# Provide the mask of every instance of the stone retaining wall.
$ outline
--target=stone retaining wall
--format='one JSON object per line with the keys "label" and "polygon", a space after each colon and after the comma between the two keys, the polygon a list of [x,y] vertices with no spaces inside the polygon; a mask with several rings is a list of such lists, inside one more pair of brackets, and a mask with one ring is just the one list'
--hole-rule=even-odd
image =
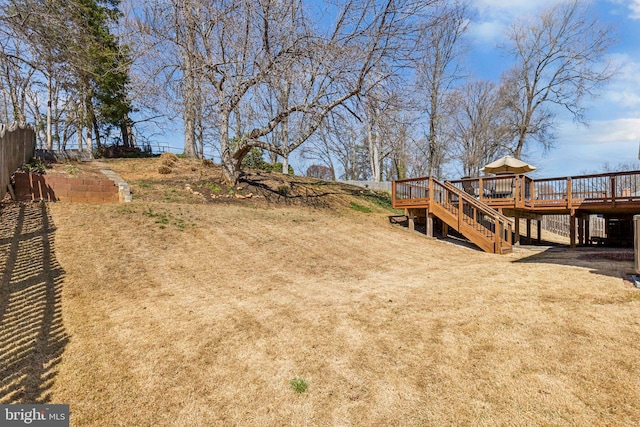
{"label": "stone retaining wall", "polygon": [[43,175],[20,172],[16,172],[14,176],[15,182],[15,191],[16,199],[20,201],[38,200],[53,201],[64,201],[90,203],[106,203],[119,202],[119,188],[117,184],[109,179],[87,178],[77,178],[52,175]]}

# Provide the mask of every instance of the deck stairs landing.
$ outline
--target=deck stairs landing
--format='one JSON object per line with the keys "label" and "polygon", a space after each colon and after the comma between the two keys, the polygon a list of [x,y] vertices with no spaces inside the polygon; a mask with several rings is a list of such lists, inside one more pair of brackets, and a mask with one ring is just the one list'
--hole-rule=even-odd
{"label": "deck stairs landing", "polygon": [[422,192],[423,207],[427,208],[430,214],[438,218],[444,223],[461,234],[483,250],[490,253],[503,254],[512,252],[512,221],[487,204],[478,200],[457,187],[447,182],[443,183],[434,179],[429,179],[420,185],[419,189],[407,187],[399,183],[395,191],[402,192]]}

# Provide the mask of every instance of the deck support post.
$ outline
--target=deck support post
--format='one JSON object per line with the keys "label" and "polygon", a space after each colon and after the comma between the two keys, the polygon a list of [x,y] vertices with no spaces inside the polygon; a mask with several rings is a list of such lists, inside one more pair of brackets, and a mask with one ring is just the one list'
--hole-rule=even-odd
{"label": "deck support post", "polygon": [[570,230],[570,248],[575,248],[576,246],[576,219],[575,212],[572,210],[570,214],[570,222],[569,226]]}
{"label": "deck support post", "polygon": [[537,222],[537,243],[540,244],[541,244],[542,223],[542,219],[538,219]]}
{"label": "deck support post", "polygon": [[433,214],[430,213],[428,207],[424,210],[426,211],[426,215],[425,222],[426,228],[425,233],[427,237],[433,237]]}
{"label": "deck support post", "polygon": [[527,239],[529,243],[531,240],[531,220],[532,219],[528,218],[526,220],[526,227]]}
{"label": "deck support post", "polygon": [[585,219],[585,227],[584,231],[585,239],[585,244],[587,244],[588,245],[590,241],[590,217],[588,214]]}
{"label": "deck support post", "polygon": [[407,216],[408,220],[408,227],[410,231],[415,231],[415,217],[412,209],[409,209],[405,208],[405,216]]}
{"label": "deck support post", "polygon": [[578,244],[582,246],[585,242],[584,235],[584,222],[585,224],[584,216],[580,216],[578,219]]}
{"label": "deck support post", "polygon": [[514,240],[513,244],[516,245],[520,245],[520,218],[516,213],[515,217],[514,226]]}

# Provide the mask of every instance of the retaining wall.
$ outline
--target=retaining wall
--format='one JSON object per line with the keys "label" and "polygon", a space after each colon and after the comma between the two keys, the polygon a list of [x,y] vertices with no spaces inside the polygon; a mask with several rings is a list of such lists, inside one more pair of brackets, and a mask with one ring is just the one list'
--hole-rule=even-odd
{"label": "retaining wall", "polygon": [[105,203],[118,202],[120,198],[118,185],[110,179],[82,178],[73,178],[51,175],[44,175],[20,172],[16,172],[14,176],[15,184],[15,191],[16,199],[20,201],[40,200],[51,201],[63,201],[89,203]]}

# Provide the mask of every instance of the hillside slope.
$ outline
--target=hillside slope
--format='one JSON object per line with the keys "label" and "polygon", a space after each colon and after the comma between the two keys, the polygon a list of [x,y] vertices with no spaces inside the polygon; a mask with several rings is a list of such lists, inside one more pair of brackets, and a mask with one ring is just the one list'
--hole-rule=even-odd
{"label": "hillside slope", "polygon": [[[208,200],[185,189],[185,182],[160,182],[122,166],[111,165],[135,188],[133,204],[91,205],[60,203],[47,205],[55,228],[54,252],[62,270],[62,327],[69,338],[47,390],[50,402],[71,404],[73,426],[154,425],[166,426],[377,425],[633,425],[639,418],[640,374],[634,363],[640,356],[638,339],[640,296],[621,279],[633,266],[628,260],[583,259],[566,252],[550,253],[523,250],[503,257],[432,240],[388,223],[390,211],[356,195],[327,194],[328,203],[304,205],[230,198]],[[289,386],[295,376],[306,379],[309,389],[298,395]],[[352,202],[369,210],[353,208]]]}

